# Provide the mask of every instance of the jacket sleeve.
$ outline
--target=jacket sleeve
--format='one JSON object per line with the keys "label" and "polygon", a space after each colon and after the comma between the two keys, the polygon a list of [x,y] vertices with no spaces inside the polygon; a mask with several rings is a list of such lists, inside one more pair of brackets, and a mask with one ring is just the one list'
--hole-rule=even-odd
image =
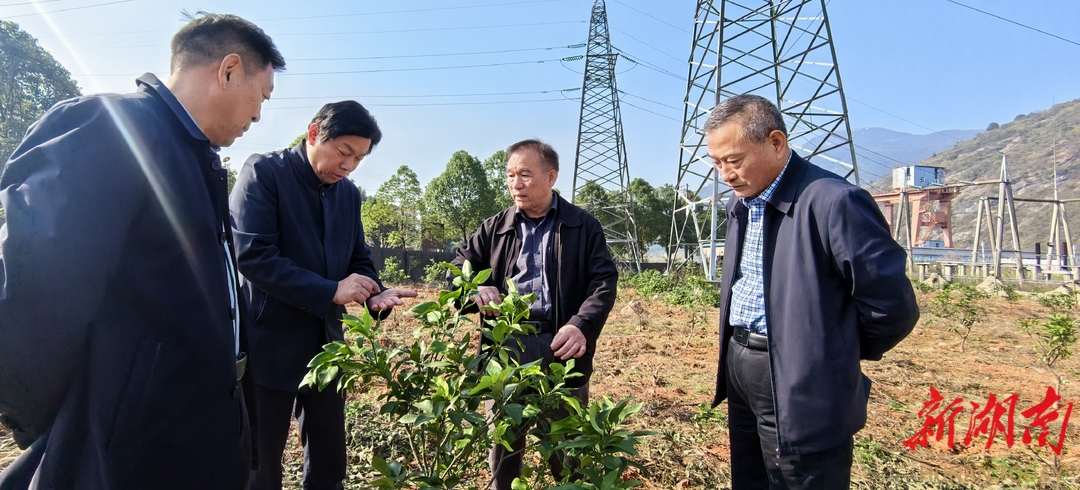
{"label": "jacket sleeve", "polygon": [[594,342],[599,336],[609,314],[615,303],[617,292],[618,271],[608,249],[602,227],[597,220],[585,220],[585,230],[586,263],[577,265],[585,268],[588,284],[585,292],[586,298],[577,312],[570,319],[568,323],[577,326],[590,342]]}
{"label": "jacket sleeve", "polygon": [[869,193],[862,189],[851,187],[835,196],[829,211],[829,242],[837,269],[849,287],[857,308],[861,359],[878,360],[911,332],[919,317],[919,311],[912,286],[905,272],[906,253],[891,237],[884,218]]}
{"label": "jacket sleeve", "polygon": [[90,323],[101,306],[113,272],[121,265],[124,245],[137,212],[149,197],[147,182],[133,154],[152,150],[153,142],[132,139],[126,143],[117,125],[134,124],[117,110],[115,120],[99,98],[60,102],[33,126],[7,162],[0,180],[0,203],[6,211],[7,223],[0,231],[0,414],[5,424],[11,426],[20,445],[25,446],[51,425],[73,374],[84,358]]}
{"label": "jacket sleeve", "polygon": [[253,155],[246,162],[240,172],[230,197],[230,209],[232,217],[238,269],[247,280],[276,299],[306,311],[317,317],[324,318],[332,311],[333,298],[337,290],[337,282],[325,278],[315,272],[302,268],[290,259],[282,255],[279,246],[278,196],[276,179],[268,167],[257,165],[260,161],[274,157],[263,155]]}

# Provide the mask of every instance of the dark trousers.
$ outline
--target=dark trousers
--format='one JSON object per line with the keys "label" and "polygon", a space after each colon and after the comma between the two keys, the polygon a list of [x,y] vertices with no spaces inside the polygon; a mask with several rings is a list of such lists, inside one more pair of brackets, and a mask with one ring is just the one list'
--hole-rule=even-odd
{"label": "dark trousers", "polygon": [[[500,444],[494,444],[489,453],[489,466],[494,477],[492,483],[492,490],[510,490],[513,480],[523,473],[523,452],[529,427],[518,427],[518,435],[511,443],[512,452]],[[520,336],[525,351],[519,355],[519,362],[523,364],[542,358],[545,367],[555,360],[550,346],[554,335],[550,332],[536,335]],[[564,468],[575,466],[575,462],[566,459],[560,455],[554,455],[547,462],[554,478],[559,481]],[[582,387],[572,390],[571,395],[581,400],[583,409],[589,399],[589,385],[587,381]],[[561,409],[544,414],[545,418],[555,421],[565,418],[569,413]],[[486,402],[486,409],[489,414],[494,410],[494,402]]]}
{"label": "dark trousers", "polygon": [[255,384],[256,440],[259,464],[252,477],[251,490],[280,490],[282,486],[282,458],[293,414],[298,418],[304,457],[303,476],[303,488],[309,490],[342,489],[346,471],[346,460],[344,399],[331,387],[321,392],[314,390],[300,393],[276,390]]}
{"label": "dark trousers", "polygon": [[[765,489],[816,489],[829,490],[849,488],[853,449],[853,440],[839,447],[815,453],[783,456],[779,455],[775,410],[768,352],[750,349],[731,340],[728,344],[727,370],[728,424],[731,446],[732,490]],[[808,413],[806,417],[815,416]]]}

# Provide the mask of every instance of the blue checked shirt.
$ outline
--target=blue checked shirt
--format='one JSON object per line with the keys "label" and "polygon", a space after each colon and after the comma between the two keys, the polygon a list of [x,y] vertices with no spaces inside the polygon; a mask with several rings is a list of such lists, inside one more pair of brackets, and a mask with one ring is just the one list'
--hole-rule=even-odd
{"label": "blue checked shirt", "polygon": [[732,325],[746,326],[750,331],[767,335],[767,327],[763,277],[763,221],[767,202],[785,173],[791,158],[792,152],[779,175],[762,193],[752,199],[742,198],[740,203],[748,208],[748,218],[740,256],[739,273],[732,286],[729,322]]}

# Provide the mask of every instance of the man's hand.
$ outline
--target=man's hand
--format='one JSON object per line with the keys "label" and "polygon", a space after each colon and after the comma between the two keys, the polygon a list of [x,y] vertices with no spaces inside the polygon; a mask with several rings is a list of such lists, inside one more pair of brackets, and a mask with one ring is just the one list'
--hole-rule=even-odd
{"label": "man's hand", "polygon": [[[478,307],[482,307],[488,305],[496,306],[501,303],[498,288],[491,286],[478,286],[478,294],[471,297],[471,301],[475,303]],[[501,313],[481,310],[481,313],[487,315],[496,316],[500,316]]]}
{"label": "man's hand", "polygon": [[587,349],[587,343],[586,339],[577,326],[568,324],[560,328],[552,341],[551,348],[554,352],[554,356],[559,358],[564,361],[573,358],[579,358],[583,356]]}
{"label": "man's hand", "polygon": [[412,290],[392,288],[383,291],[368,298],[367,303],[368,308],[372,311],[382,311],[396,306],[400,306],[404,304],[402,298],[417,296],[417,292]]}
{"label": "man's hand", "polygon": [[371,278],[360,274],[353,273],[338,283],[337,290],[333,299],[334,303],[340,305],[346,305],[353,302],[363,303],[374,294],[377,294],[379,290],[378,284]]}

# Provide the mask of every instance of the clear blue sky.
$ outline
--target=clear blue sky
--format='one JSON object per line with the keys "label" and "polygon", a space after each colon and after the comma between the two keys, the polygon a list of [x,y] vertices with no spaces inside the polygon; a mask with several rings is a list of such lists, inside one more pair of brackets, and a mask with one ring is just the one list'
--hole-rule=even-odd
{"label": "clear blue sky", "polygon": [[[161,0],[0,0],[0,19],[16,21],[71,71],[85,93],[132,91],[135,77],[147,71],[167,77],[170,36],[182,25],[181,9],[233,13],[256,22],[272,36],[287,60],[287,71],[277,76],[274,96],[264,107],[263,120],[223,154],[232,157],[234,166],[251,154],[279,149],[301,133],[320,104],[351,97],[369,107],[382,125],[386,139],[352,176],[357,183],[372,192],[403,163],[415,169],[423,183],[440,173],[453,151],[464,150],[483,158],[517,140],[535,136],[553,143],[562,156],[563,169],[558,187],[569,188],[572,176],[579,108],[577,93],[559,90],[581,88],[583,61],[558,61],[584,52],[566,47],[585,41],[592,0],[417,0],[408,2],[274,1],[202,0],[198,3]],[[1080,46],[941,0],[868,1],[834,0],[827,5],[853,127],[882,127],[916,134],[951,129],[977,129],[1080,97]],[[695,2],[691,0],[607,0],[612,43],[628,55],[679,77],[621,60],[617,77],[619,88],[625,91],[623,115],[631,175],[659,184],[676,180],[682,103]],[[1075,23],[1080,16],[1080,1],[961,0],[966,4],[1080,43]]]}

